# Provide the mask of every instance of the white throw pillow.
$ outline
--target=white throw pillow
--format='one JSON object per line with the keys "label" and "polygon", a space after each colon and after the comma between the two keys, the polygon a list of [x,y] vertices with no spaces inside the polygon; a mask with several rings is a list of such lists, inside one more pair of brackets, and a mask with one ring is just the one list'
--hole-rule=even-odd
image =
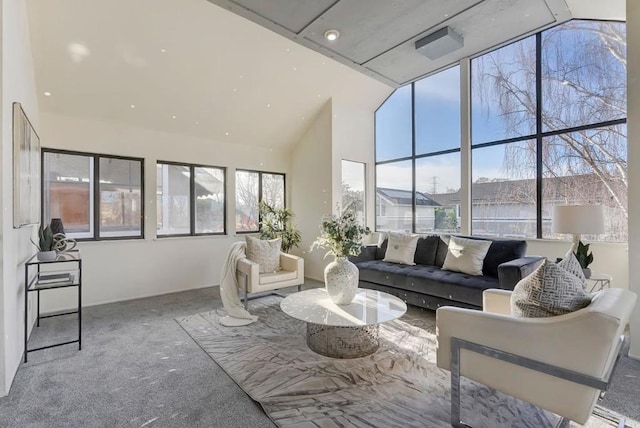
{"label": "white throw pillow", "polygon": [[584,289],[582,281],[572,273],[565,270],[558,265],[545,259],[534,272],[521,280],[515,286],[511,296],[511,311],[513,316],[533,318],[546,317],[561,315],[581,309],[589,305],[591,301],[591,295]]}
{"label": "white throw pillow", "polygon": [[273,273],[281,270],[280,264],[281,238],[269,240],[263,240],[250,236],[246,236],[246,257],[251,261],[259,264],[259,273]]}
{"label": "white throw pillow", "polygon": [[415,265],[414,258],[417,244],[419,237],[418,235],[412,235],[390,232],[388,232],[388,242],[386,252],[383,261],[403,264],[408,265]]}
{"label": "white throw pillow", "polygon": [[483,275],[482,269],[485,257],[491,245],[491,241],[479,240],[464,238],[455,236],[451,236],[449,240],[448,251],[442,269],[447,270],[465,273],[473,276]]}

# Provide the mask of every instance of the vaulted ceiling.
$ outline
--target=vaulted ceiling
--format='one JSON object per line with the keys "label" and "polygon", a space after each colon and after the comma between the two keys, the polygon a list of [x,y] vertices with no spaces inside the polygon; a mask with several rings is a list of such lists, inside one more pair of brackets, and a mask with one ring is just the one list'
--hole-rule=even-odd
{"label": "vaulted ceiling", "polygon": [[[624,0],[436,0],[108,0],[48,0],[27,2],[39,103],[42,111],[119,123],[213,140],[272,147],[285,147],[296,142],[321,108],[331,98],[371,111],[398,85],[411,81],[457,61],[535,30],[573,17],[624,18]],[[433,61],[415,51],[414,41],[446,25],[464,37],[464,47]],[[332,44],[321,36],[328,29],[338,29],[342,35]]]}

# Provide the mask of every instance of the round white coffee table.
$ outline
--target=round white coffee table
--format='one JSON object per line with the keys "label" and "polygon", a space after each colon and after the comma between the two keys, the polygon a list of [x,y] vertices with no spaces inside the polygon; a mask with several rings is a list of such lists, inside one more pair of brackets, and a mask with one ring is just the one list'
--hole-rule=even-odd
{"label": "round white coffee table", "polygon": [[307,322],[307,334],[306,341],[309,348],[319,354],[335,358],[353,358],[362,357],[373,353],[379,348],[379,324],[399,318],[406,313],[407,307],[405,303],[397,297],[378,291],[366,289],[359,289],[352,303],[348,305],[335,305],[324,288],[317,288],[291,294],[284,298],[280,305],[283,312],[292,317]]}

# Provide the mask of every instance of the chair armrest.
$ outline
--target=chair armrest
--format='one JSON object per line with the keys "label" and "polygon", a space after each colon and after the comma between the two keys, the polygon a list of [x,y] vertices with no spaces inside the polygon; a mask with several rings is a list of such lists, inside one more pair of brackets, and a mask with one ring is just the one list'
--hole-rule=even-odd
{"label": "chair armrest", "polygon": [[304,258],[281,252],[280,255],[280,265],[283,270],[288,271],[294,272],[298,272],[299,276],[304,277]]}
{"label": "chair armrest", "polygon": [[[244,289],[248,292],[257,286],[259,282],[259,264],[256,263],[246,258],[241,258],[243,259],[238,260],[236,266],[236,274],[239,288]],[[246,275],[246,285],[245,283],[245,279],[238,275],[240,272]]]}
{"label": "chair armrest", "polygon": [[512,290],[519,281],[533,272],[538,266],[544,258],[539,256],[531,256],[529,257],[524,257],[516,259],[500,264],[498,268],[499,287],[508,290]]}
{"label": "chair armrest", "polygon": [[[595,376],[603,376],[605,369],[605,363],[608,359],[612,344],[618,337],[619,321],[605,315],[590,312],[588,308],[560,316],[544,318],[524,318],[454,307],[442,307],[437,310],[436,315],[438,348],[437,353],[437,365],[449,370],[450,358],[450,338],[455,337],[560,367]],[[476,376],[468,377],[478,380]]]}
{"label": "chair armrest", "polygon": [[511,315],[511,299],[512,291],[499,289],[488,289],[483,291],[483,311],[493,313],[505,315]]}
{"label": "chair armrest", "polygon": [[349,256],[348,258],[351,262],[355,264],[366,261],[372,261],[376,259],[376,251],[378,247],[375,243],[370,245],[365,245],[361,246],[361,251],[359,255],[355,256]]}

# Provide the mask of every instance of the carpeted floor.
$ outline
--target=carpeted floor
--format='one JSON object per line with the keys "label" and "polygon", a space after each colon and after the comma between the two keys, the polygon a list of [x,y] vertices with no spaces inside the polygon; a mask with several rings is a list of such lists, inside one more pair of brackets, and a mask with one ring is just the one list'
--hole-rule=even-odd
{"label": "carpeted floor", "polygon": [[[83,351],[72,345],[30,354],[28,363],[21,365],[9,395],[0,399],[0,427],[274,427],[273,423],[264,413],[185,332],[173,319],[204,312],[221,306],[217,287],[86,308],[83,313]],[[604,405],[636,420],[640,419],[640,402],[637,397],[640,390],[640,362],[623,358],[614,377],[612,389],[605,398]],[[75,322],[71,316],[46,320],[34,332],[29,347],[53,340],[74,338]],[[433,313],[412,308],[409,313],[432,317]]]}
{"label": "carpeted floor", "polygon": [[[218,320],[227,313],[221,309],[177,319],[179,323],[206,352],[253,398],[259,402],[278,426],[314,428],[331,427],[359,428],[450,427],[450,373],[436,366],[435,350],[437,345],[435,321],[432,313],[410,314],[391,322],[380,325],[380,349],[368,357],[344,360],[325,357],[312,352],[305,344],[306,323],[291,318],[280,310],[281,298],[267,297],[254,304],[252,313],[260,317],[258,322],[245,327],[232,328],[221,326]],[[555,426],[559,417],[482,385],[463,379],[462,388],[462,414],[465,422],[475,427],[508,427],[539,428]],[[617,426],[606,419],[593,415],[585,427],[598,428]]]}

